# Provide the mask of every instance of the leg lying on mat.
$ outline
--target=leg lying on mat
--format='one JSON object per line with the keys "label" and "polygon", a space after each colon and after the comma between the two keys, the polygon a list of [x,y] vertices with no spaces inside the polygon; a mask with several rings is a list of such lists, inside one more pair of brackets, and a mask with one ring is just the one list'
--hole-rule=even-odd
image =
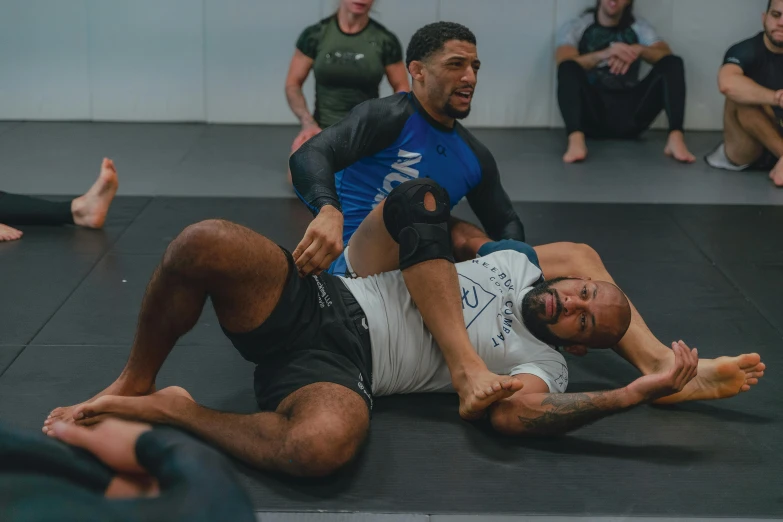
{"label": "leg lying on mat", "polygon": [[[89,190],[83,195],[71,201],[61,202],[53,202],[37,198],[0,192],[0,223],[14,225],[55,225],[72,224],[88,228],[102,228],[118,187],[118,177],[113,161],[104,158],[98,178]],[[9,227],[0,227],[0,241],[17,239],[21,238],[21,233]]]}
{"label": "leg lying on mat", "polygon": [[[763,375],[765,368],[758,354],[752,353],[733,357],[722,357],[715,359],[700,359],[698,375],[680,393],[657,401],[663,403],[728,398],[749,390]],[[605,282],[615,283],[596,251],[588,245],[569,243],[557,243],[535,247],[545,279],[553,279],[559,277],[583,277]],[[616,352],[631,363],[644,374],[648,375],[665,370],[674,363],[674,352],[660,342],[649,329],[636,308],[631,303],[632,321],[628,331],[615,348]],[[481,247],[492,242],[481,230],[465,222],[460,222],[452,228],[455,244],[461,244],[463,250],[472,252],[472,256],[478,254]]]}
{"label": "leg lying on mat", "polygon": [[[102,414],[111,413],[151,422],[171,424],[193,432],[254,467],[305,476],[325,475],[334,471],[352,459],[363,441],[369,425],[369,412],[364,400],[356,391],[332,382],[305,382],[281,401],[275,410],[248,415],[218,412],[201,406],[182,394],[153,393],[157,374],[178,339],[194,327],[209,296],[224,331],[250,335],[261,328],[280,302],[289,307],[291,301],[305,299],[309,305],[315,292],[313,278],[306,280],[310,285],[303,295],[291,295],[289,278],[298,278],[293,263],[278,246],[262,236],[243,227],[222,221],[207,221],[188,227],[170,245],[149,284],[142,305],[136,334],[128,362],[117,381],[86,404],[53,410],[42,429],[48,433],[56,420],[89,424],[101,420]],[[258,352],[268,350],[271,343],[257,337],[252,349]],[[283,336],[281,331],[272,331],[271,337]],[[355,382],[358,368],[349,377]],[[289,315],[295,321],[299,310]],[[263,359],[264,353],[253,353],[259,358]],[[281,325],[289,331],[297,329]]]}

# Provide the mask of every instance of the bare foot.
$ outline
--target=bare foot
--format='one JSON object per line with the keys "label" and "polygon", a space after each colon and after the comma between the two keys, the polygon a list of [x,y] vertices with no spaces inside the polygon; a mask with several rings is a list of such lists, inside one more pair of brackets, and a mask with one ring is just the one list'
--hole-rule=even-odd
{"label": "bare foot", "polygon": [[0,224],[0,242],[17,240],[21,238],[23,234],[22,232],[6,225]]}
{"label": "bare foot", "polygon": [[166,424],[168,420],[167,412],[179,410],[195,403],[191,395],[183,388],[172,386],[149,395],[132,397],[124,396],[105,395],[93,401],[78,406],[74,411],[73,415],[78,425],[83,426],[91,426],[102,422],[111,417],[143,422]]}
{"label": "bare foot", "polygon": [[73,200],[71,207],[75,225],[98,229],[103,227],[109,208],[118,188],[118,176],[112,160],[104,158],[98,178],[89,191],[82,196]]}
{"label": "bare foot", "polygon": [[783,187],[783,158],[780,159],[772,171],[770,172],[769,177],[777,187]]}
{"label": "bare foot", "polygon": [[147,472],[137,461],[135,448],[138,438],[144,433],[153,428],[148,424],[136,423],[114,419],[110,419],[94,429],[89,429],[61,422],[54,423],[48,435],[68,444],[82,448],[90,452],[115,471],[128,474],[146,474]]}
{"label": "bare foot", "polygon": [[764,374],[765,366],[758,354],[745,354],[735,357],[722,357],[715,359],[703,359],[699,361],[698,374],[680,393],[657,400],[655,404],[669,404],[697,400],[708,400],[729,398],[750,390]]}
{"label": "bare foot", "polygon": [[138,387],[131,384],[127,384],[120,380],[117,380],[104,390],[86,402],[71,406],[55,408],[49,415],[45,421],[42,431],[46,434],[51,430],[51,426],[56,422],[63,422],[67,424],[71,424],[75,422],[74,415],[75,410],[81,406],[91,402],[105,395],[126,396],[133,396],[148,395],[155,392],[155,386],[153,385],[143,390],[139,390],[145,386]]}
{"label": "bare foot", "polygon": [[569,135],[569,143],[567,151],[562,158],[565,163],[572,163],[584,161],[586,159],[588,151],[585,140],[584,134],[580,132],[576,132]]}
{"label": "bare foot", "polygon": [[524,387],[522,381],[513,377],[499,376],[483,368],[454,379],[454,387],[460,398],[459,415],[466,420],[476,420],[482,418],[486,409],[494,402],[509,397]]}
{"label": "bare foot", "polygon": [[683,133],[680,131],[674,131],[670,133],[666,146],[664,150],[664,154],[675,159],[680,162],[685,163],[694,163],[696,159],[694,155],[689,151],[685,142]]}

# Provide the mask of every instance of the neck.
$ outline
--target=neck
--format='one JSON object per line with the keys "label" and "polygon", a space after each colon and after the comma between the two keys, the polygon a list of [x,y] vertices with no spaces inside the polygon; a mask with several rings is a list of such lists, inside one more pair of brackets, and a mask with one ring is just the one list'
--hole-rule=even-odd
{"label": "neck", "polygon": [[603,9],[599,7],[597,11],[597,19],[600,25],[606,27],[613,27],[618,26],[622,18],[622,12],[615,18],[610,17],[604,13]]}
{"label": "neck", "polygon": [[338,23],[342,31],[349,34],[357,33],[366,27],[369,22],[369,15],[357,15],[349,12],[345,9],[341,7],[338,11],[337,16]]}
{"label": "neck", "polygon": [[455,119],[436,109],[427,97],[422,85],[414,81],[413,88],[413,93],[420,104],[430,117],[442,125],[448,128],[453,128],[455,123]]}
{"label": "neck", "polygon": [[764,37],[764,42],[767,49],[771,52],[777,54],[783,54],[783,48],[780,48],[772,44],[771,40],[769,38],[765,32]]}

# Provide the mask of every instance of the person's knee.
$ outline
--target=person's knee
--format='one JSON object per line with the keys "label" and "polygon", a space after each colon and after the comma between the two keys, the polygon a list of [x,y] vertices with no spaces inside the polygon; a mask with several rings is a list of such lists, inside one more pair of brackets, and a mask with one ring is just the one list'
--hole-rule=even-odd
{"label": "person's knee", "polygon": [[197,268],[202,268],[214,258],[212,254],[222,241],[226,239],[229,223],[222,220],[212,219],[199,222],[188,226],[171,242],[164,255],[162,266],[166,270],[175,270],[179,271]]}
{"label": "person's knee", "polygon": [[325,414],[291,429],[286,438],[285,451],[291,470],[295,475],[310,477],[322,477],[330,475],[336,472],[353,460],[362,444],[367,427],[331,414]]}
{"label": "person's knee", "polygon": [[570,59],[561,62],[558,66],[558,77],[559,81],[569,80],[572,79],[575,74],[577,75],[581,74],[583,70],[581,65],[574,60]]}
{"label": "person's knee", "polygon": [[444,259],[454,262],[449,226],[450,216],[450,198],[447,191],[434,181],[428,178],[419,178],[402,183],[393,189],[386,198],[383,210],[383,219],[386,229],[393,240],[399,244],[399,266],[402,270],[419,263],[436,259]]}
{"label": "person's knee", "polygon": [[679,56],[672,54],[664,57],[657,64],[660,68],[665,69],[680,71],[684,71],[684,63],[683,59]]}
{"label": "person's knee", "polygon": [[759,106],[736,104],[734,108],[737,120],[744,129],[757,127],[761,124],[771,124],[771,120],[765,112],[763,108]]}

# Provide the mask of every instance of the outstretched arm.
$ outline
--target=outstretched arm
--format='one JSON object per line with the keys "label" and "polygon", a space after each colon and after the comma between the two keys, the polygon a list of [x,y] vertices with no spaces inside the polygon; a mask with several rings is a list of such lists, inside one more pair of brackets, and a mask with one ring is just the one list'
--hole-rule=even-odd
{"label": "outstretched arm", "polygon": [[542,379],[532,375],[518,376],[524,383],[523,389],[512,396],[493,405],[490,418],[493,426],[497,431],[509,435],[562,435],[611,415],[617,414],[680,391],[696,376],[698,361],[698,351],[689,349],[683,342],[672,345],[675,353],[675,365],[665,372],[642,377],[623,388],[613,390],[579,393],[552,394]]}

